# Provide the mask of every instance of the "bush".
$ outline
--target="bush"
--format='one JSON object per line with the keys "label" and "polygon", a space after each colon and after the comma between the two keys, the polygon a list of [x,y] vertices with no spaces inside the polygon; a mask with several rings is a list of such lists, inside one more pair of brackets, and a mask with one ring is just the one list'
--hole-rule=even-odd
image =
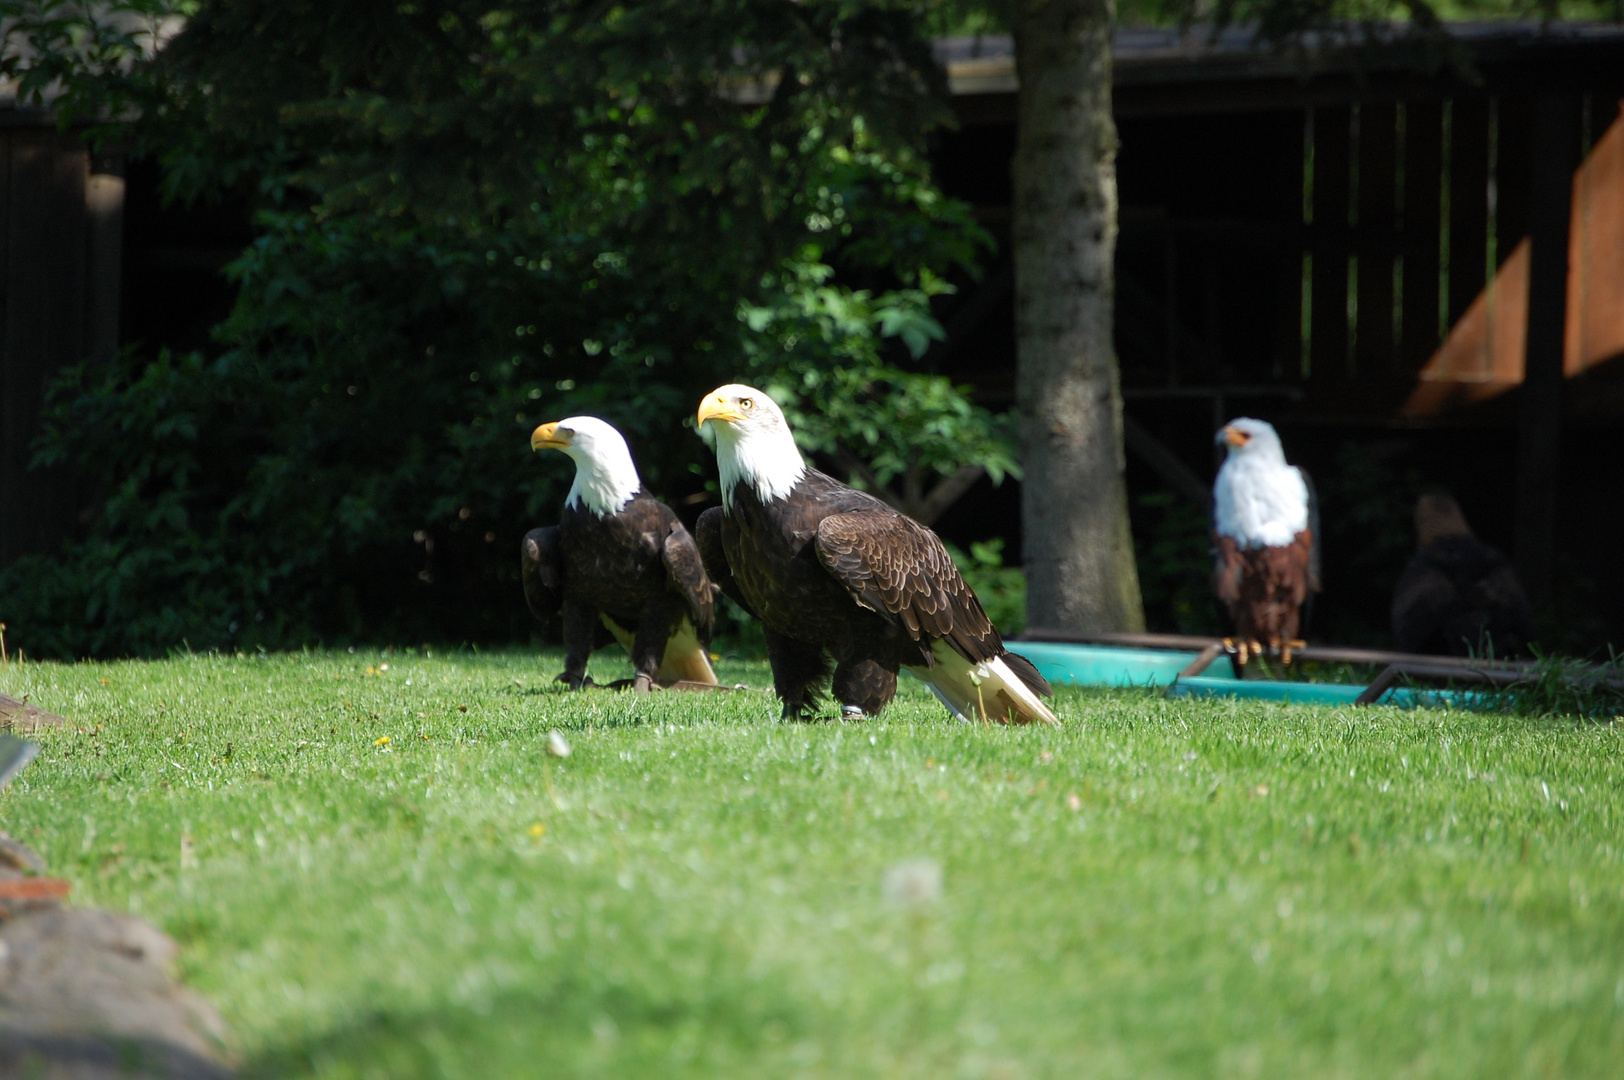
{"label": "bush", "polygon": [[[138,116],[108,135],[158,157],[175,198],[249,193],[260,237],[229,270],[241,293],[209,356],[133,355],[71,374],[54,390],[42,460],[74,462],[108,499],[85,539],[60,554],[0,571],[0,616],[33,655],[152,653],[175,647],[279,646],[379,635],[395,641],[508,639],[528,634],[514,566],[523,530],[554,519],[569,479],[568,462],[531,455],[527,432],[541,420],[593,412],[625,430],[650,488],[694,510],[714,467],[690,425],[702,392],[742,376],[786,391],[810,450],[837,472],[920,486],[976,462],[1000,475],[1014,466],[1007,424],[970,405],[960,390],[909,365],[937,328],[928,307],[948,269],[969,266],[986,240],[965,209],[932,188],[918,143],[944,115],[941,77],[909,5],[656,2],[604,12],[563,2],[507,11],[449,0],[414,5],[227,0],[199,4],[183,32],[150,63],[117,29],[68,26],[164,3],[144,0],[83,14],[55,4],[47,21],[7,23],[7,35],[33,32],[34,51],[7,51],[4,68],[30,92],[63,78],[62,115]],[[922,461],[897,469],[897,434],[932,442]]]}

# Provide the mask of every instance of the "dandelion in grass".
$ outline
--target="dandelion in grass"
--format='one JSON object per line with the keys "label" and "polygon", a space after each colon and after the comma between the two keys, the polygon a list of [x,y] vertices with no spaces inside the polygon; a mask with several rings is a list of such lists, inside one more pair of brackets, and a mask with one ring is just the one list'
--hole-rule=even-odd
{"label": "dandelion in grass", "polygon": [[923,857],[905,860],[894,864],[885,870],[882,881],[884,896],[888,902],[901,907],[917,907],[935,903],[940,900],[943,892],[943,873],[940,864],[934,859]]}
{"label": "dandelion in grass", "polygon": [[385,735],[374,740],[374,746],[380,748],[387,747],[391,741],[391,736]]}
{"label": "dandelion in grass", "polygon": [[534,839],[539,839],[546,834],[546,826],[542,823],[538,822],[531,825],[527,831],[529,836]]}

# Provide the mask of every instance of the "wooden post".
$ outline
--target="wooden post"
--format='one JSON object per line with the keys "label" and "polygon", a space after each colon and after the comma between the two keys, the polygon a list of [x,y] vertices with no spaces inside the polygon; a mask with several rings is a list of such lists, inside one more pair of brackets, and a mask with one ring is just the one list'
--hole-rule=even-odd
{"label": "wooden post", "polygon": [[1113,342],[1114,261],[1117,227],[1116,155],[1117,135],[1112,112],[1112,40],[1116,0],[1021,0],[1012,7],[1019,88],[1017,149],[1013,165],[1017,366],[1016,393],[1022,428],[1022,519],[1029,608],[1033,622],[1073,629],[1141,630],[1145,625],[1128,516],[1119,376]]}
{"label": "wooden post", "polygon": [[88,240],[87,263],[86,355],[89,360],[99,362],[110,360],[117,354],[119,343],[122,261],[122,235],[125,194],[123,155],[116,153],[98,153],[91,159],[91,170],[85,190]]}
{"label": "wooden post", "polygon": [[66,469],[30,470],[45,391],[60,369],[85,358],[88,153],[78,139],[49,127],[16,127],[3,130],[4,154],[0,158],[0,282],[4,303],[0,340],[0,567],[24,555],[51,549],[75,529],[79,498],[75,477]]}
{"label": "wooden post", "polygon": [[1535,613],[1547,613],[1552,604],[1560,446],[1571,189],[1577,149],[1576,101],[1568,97],[1550,94],[1539,97],[1534,112],[1531,166],[1529,232],[1532,246],[1526,338],[1526,362],[1519,414],[1516,507],[1516,562]]}

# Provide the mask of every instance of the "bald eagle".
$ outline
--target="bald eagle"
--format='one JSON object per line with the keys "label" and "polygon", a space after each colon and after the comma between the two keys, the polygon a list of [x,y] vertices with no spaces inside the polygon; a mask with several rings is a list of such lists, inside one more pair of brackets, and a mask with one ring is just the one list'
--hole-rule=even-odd
{"label": "bald eagle", "polygon": [[1237,659],[1244,666],[1253,654],[1276,653],[1289,664],[1292,650],[1298,647],[1302,606],[1320,587],[1317,506],[1305,473],[1286,463],[1280,439],[1272,425],[1257,419],[1237,418],[1218,431],[1215,441],[1228,450],[1215,482],[1213,508],[1214,588],[1235,626],[1238,638]]}
{"label": "bald eagle", "polygon": [[775,687],[788,720],[805,716],[832,670],[832,690],[846,718],[877,714],[895,695],[898,669],[910,669],[960,719],[1058,723],[1041,699],[1052,691],[1028,660],[1008,650],[936,534],[879,500],[805,465],[779,406],[759,389],[729,384],[708,395],[699,406],[698,424],[714,431],[723,506],[702,514],[695,531],[707,571],[728,596],[763,623]]}
{"label": "bald eagle", "polygon": [[531,437],[532,449],[559,449],[575,461],[576,473],[558,526],[529,531],[521,545],[521,574],[526,600],[537,618],[547,623],[561,616],[566,649],[565,670],[557,679],[575,690],[587,683],[586,668],[590,653],[617,640],[629,653],[636,673],[632,687],[642,693],[658,682],[717,683],[707,652],[714,621],[715,590],[692,537],[671,509],[649,495],[643,488],[625,440],[613,426],[596,417],[578,416],[538,426]]}
{"label": "bald eagle", "polygon": [[1525,650],[1535,635],[1532,611],[1515,570],[1505,555],[1473,535],[1456,500],[1445,493],[1421,495],[1414,513],[1419,547],[1395,587],[1391,610],[1393,630],[1401,651],[1415,653],[1443,653],[1465,656],[1513,655]]}

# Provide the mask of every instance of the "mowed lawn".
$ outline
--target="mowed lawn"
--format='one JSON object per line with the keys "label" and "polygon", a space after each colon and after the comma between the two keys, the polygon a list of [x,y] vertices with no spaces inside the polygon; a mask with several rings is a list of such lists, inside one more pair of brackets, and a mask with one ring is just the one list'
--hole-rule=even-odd
{"label": "mowed lawn", "polygon": [[[80,728],[39,734],[43,754],[0,798],[0,827],[35,845],[74,886],[73,902],[140,913],[183,943],[183,975],[226,1015],[246,1074],[271,1077],[1585,1077],[1624,1073],[1624,747],[1616,725],[1435,711],[1337,710],[1165,699],[1154,692],[1060,692],[1061,731],[958,725],[914,682],[880,722],[783,724],[766,694],[566,694],[552,682],[557,655],[369,651],[0,668],[0,689],[70,717]],[[939,897],[919,863],[886,886],[888,867],[931,859],[942,869]],[[767,685],[764,666],[723,663],[723,678]],[[545,752],[554,727],[573,745],[567,760]],[[600,679],[628,673],[619,659],[598,661]]]}

